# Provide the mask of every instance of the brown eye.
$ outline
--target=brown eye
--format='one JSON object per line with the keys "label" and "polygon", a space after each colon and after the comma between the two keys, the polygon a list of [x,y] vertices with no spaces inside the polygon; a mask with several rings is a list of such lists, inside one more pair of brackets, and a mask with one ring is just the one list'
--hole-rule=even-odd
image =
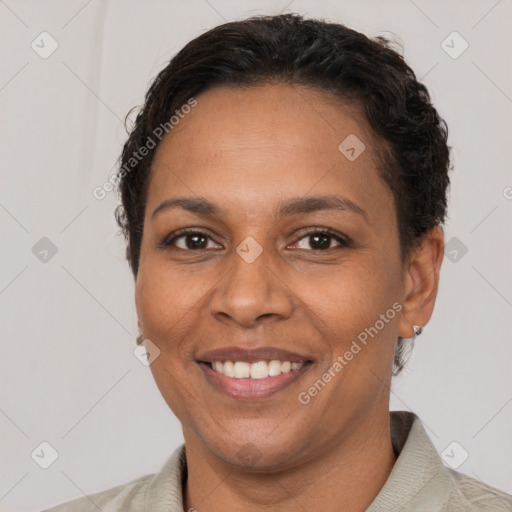
{"label": "brown eye", "polygon": [[186,249],[205,249],[208,244],[207,238],[201,234],[194,233],[192,234],[184,235],[177,238],[183,238],[185,243],[184,244]]}
{"label": "brown eye", "polygon": [[181,230],[170,235],[161,243],[161,247],[174,247],[183,250],[195,251],[208,249],[208,242],[213,240],[204,232],[192,230]]}
{"label": "brown eye", "polygon": [[316,234],[312,235],[309,235],[310,246],[311,245],[313,249],[326,249],[330,248],[332,238],[330,235],[322,234]]}
{"label": "brown eye", "polygon": [[[324,251],[331,249],[331,245],[333,241],[337,242],[339,246],[348,248],[349,244],[346,238],[340,234],[322,230],[323,231],[318,230],[314,231],[311,231],[300,238],[297,244],[303,244],[298,248],[303,249],[308,249]],[[304,240],[304,242],[300,241]]]}

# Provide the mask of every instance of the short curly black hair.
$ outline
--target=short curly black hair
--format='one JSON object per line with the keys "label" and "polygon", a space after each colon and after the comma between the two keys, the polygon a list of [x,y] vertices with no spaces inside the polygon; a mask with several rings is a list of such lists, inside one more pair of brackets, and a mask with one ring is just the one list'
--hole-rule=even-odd
{"label": "short curly black hair", "polygon": [[[116,209],[115,216],[127,243],[127,258],[135,278],[138,271],[147,193],[152,159],[157,149],[147,150],[149,140],[160,126],[169,126],[169,118],[200,93],[217,86],[247,87],[269,83],[280,83],[310,87],[333,94],[342,101],[361,106],[379,144],[379,173],[394,195],[402,258],[406,256],[427,231],[445,221],[449,180],[450,148],[447,144],[448,128],[433,106],[427,88],[417,80],[415,74],[389,40],[382,36],[372,39],[341,24],[306,18],[296,13],[272,16],[258,16],[217,26],[186,44],[157,76],[150,87],[121,154],[117,182],[122,202]],[[394,363],[394,375],[398,374],[403,366],[404,339],[398,338]]]}

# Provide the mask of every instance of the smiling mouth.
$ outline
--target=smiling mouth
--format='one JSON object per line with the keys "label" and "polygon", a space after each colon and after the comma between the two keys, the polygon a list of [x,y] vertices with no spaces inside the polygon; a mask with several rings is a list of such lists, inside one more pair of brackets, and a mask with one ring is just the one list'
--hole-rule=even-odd
{"label": "smiling mouth", "polygon": [[300,369],[304,366],[312,363],[312,361],[296,362],[275,360],[267,361],[263,360],[251,363],[243,361],[228,361],[213,361],[215,362],[200,361],[198,362],[206,365],[214,371],[227,377],[238,379],[247,379],[256,380],[274,377]]}
{"label": "smiling mouth", "polygon": [[251,363],[244,361],[216,361],[212,362],[204,361],[196,361],[202,371],[206,381],[215,389],[232,398],[245,400],[264,399],[286,388],[299,379],[308,372],[313,365],[313,361],[294,362],[286,361],[273,360],[269,361],[258,361]]}

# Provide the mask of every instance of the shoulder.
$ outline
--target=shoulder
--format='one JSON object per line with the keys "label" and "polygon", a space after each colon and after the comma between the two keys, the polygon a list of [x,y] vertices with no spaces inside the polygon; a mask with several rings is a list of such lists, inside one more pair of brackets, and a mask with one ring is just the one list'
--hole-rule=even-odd
{"label": "shoulder", "polygon": [[144,509],[144,502],[148,485],[154,475],[146,475],[133,481],[93,494],[88,495],[74,500],[63,503],[41,512],[98,512],[99,509],[103,512],[133,512]]}
{"label": "shoulder", "polygon": [[77,499],[60,504],[41,512],[138,512],[144,510],[148,510],[152,512],[182,512],[182,484],[187,473],[185,445],[181,443],[169,457],[159,472],[142,476],[129,482],[97,493],[85,495]]}
{"label": "shoulder", "polygon": [[452,484],[446,509],[450,511],[479,512],[501,512],[512,511],[512,496],[502,491],[488,485],[476,479],[447,468]]}
{"label": "shoulder", "polygon": [[369,509],[373,512],[387,512],[391,510],[400,510],[404,512],[512,512],[512,496],[477,479],[456,471],[445,464],[434,446],[418,416],[408,411],[392,411],[391,416],[391,426],[392,442],[398,456],[390,476]]}

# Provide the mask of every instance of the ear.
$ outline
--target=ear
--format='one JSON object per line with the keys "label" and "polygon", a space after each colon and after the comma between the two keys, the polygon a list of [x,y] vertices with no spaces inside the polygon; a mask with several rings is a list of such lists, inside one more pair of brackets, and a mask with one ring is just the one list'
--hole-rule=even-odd
{"label": "ear", "polygon": [[413,325],[423,326],[427,324],[431,317],[433,311],[438,289],[439,277],[444,254],[444,235],[441,227],[436,226],[424,235],[420,245],[412,251],[404,264],[405,282],[403,305],[403,310],[399,325],[399,337],[410,338],[414,336]]}
{"label": "ear", "polygon": [[135,305],[135,310],[137,321],[137,326],[139,335],[144,333],[143,332],[143,328],[140,311],[138,297],[137,286],[137,282],[135,285],[134,303]]}

